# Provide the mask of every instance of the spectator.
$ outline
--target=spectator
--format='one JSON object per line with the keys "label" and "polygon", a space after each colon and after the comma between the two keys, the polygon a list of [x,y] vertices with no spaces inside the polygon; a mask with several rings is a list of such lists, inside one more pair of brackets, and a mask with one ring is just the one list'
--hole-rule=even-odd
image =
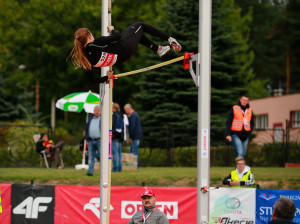
{"label": "spectator", "polygon": [[80,142],[79,144],[79,148],[80,152],[84,153],[84,146],[85,148],[85,156],[84,154],[85,158],[85,164],[89,165],[88,164],[88,143],[85,139],[84,137],[85,135],[85,130],[83,133],[83,137]]}
{"label": "spectator", "polygon": [[249,97],[245,95],[242,95],[238,104],[233,106],[230,110],[227,120],[226,125],[226,139],[230,142],[232,142],[236,153],[236,157],[244,158],[245,155],[247,150],[247,146],[249,141],[249,137],[254,125],[254,120],[252,112],[252,110],[249,105]]}
{"label": "spectator", "polygon": [[239,158],[236,161],[236,165],[237,165],[236,169],[231,172],[223,181],[223,184],[231,186],[233,188],[244,188],[251,187],[253,186],[255,182],[253,173],[252,172],[250,167],[246,165],[245,159]]}
{"label": "spectator", "polygon": [[113,172],[121,172],[122,170],[122,143],[124,136],[124,128],[123,115],[121,111],[120,112],[120,108],[119,104],[115,103],[112,106],[113,117],[112,136],[112,145],[113,165]]}
{"label": "spectator", "polygon": [[290,199],[288,198],[282,197],[276,201],[273,207],[272,221],[269,222],[269,224],[295,224],[295,223],[291,221],[293,220],[296,212],[296,206],[294,202]]}
{"label": "spectator", "polygon": [[128,224],[137,224],[141,223],[154,224],[168,224],[169,222],[167,216],[162,212],[156,208],[155,203],[156,205],[156,197],[153,191],[149,190],[144,192],[141,197],[142,199],[142,203],[144,207],[144,211],[137,211],[132,217]]}
{"label": "spectator", "polygon": [[130,104],[126,104],[124,107],[125,113],[127,114],[129,121],[129,128],[128,126],[129,132],[129,143],[131,144],[130,149],[130,153],[132,153],[137,156],[137,164],[139,160],[139,146],[140,140],[142,137],[142,130],[139,115],[135,111]]}
{"label": "spectator", "polygon": [[89,157],[88,163],[89,167],[88,171],[87,176],[92,176],[94,172],[94,167],[95,159],[97,159],[97,154],[100,155],[100,150],[101,132],[100,134],[101,126],[100,128],[101,122],[101,118],[100,120],[101,113],[101,109],[99,105],[98,105],[94,107],[94,114],[92,114],[89,118],[85,128],[85,138],[88,142],[88,159]]}
{"label": "spectator", "polygon": [[49,140],[48,135],[44,133],[41,133],[40,139],[36,144],[36,151],[39,153],[44,150],[45,150],[46,156],[50,158],[54,158],[56,165],[57,169],[62,169],[60,155],[60,153],[63,147],[64,143],[65,142],[61,141],[56,145],[55,146],[52,140]]}

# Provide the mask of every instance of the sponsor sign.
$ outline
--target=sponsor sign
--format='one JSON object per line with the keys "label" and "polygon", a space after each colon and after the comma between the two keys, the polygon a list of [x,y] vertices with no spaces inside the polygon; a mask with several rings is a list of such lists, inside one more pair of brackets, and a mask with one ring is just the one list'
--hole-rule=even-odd
{"label": "sponsor sign", "polygon": [[209,140],[208,129],[202,129],[201,150],[201,158],[208,158],[208,150]]}
{"label": "sponsor sign", "polygon": [[0,205],[2,209],[2,212],[0,212],[0,223],[3,224],[10,224],[11,222],[11,185],[9,184],[0,184],[0,190],[1,194],[0,196],[1,200],[0,201]]}
{"label": "sponsor sign", "polygon": [[[143,206],[141,201],[122,201],[121,204],[121,218],[124,219],[130,219],[137,211],[141,211],[143,210]],[[175,202],[158,202],[157,201],[156,206],[160,211],[164,212],[169,220],[173,219],[174,220],[178,220],[178,203],[177,201]]]}
{"label": "sponsor sign", "polygon": [[255,189],[250,189],[228,188],[219,188],[210,192],[210,223],[215,223],[230,224],[234,223],[237,224],[241,223],[246,224],[255,224]]}
{"label": "sponsor sign", "polygon": [[55,199],[54,194],[54,186],[32,185],[17,185],[13,184],[11,188],[11,223],[23,223],[40,224],[38,223],[53,224],[54,222],[54,203]]}
{"label": "sponsor sign", "polygon": [[286,197],[292,200],[293,200],[296,205],[296,212],[295,217],[292,222],[299,223],[300,223],[300,191],[284,190],[267,190],[259,189],[257,190],[256,199],[256,223],[259,224],[266,224],[271,221],[273,212],[273,206],[278,199],[282,197]]}
{"label": "sponsor sign", "polygon": [[[99,186],[69,186],[57,185],[55,188],[56,193],[55,210],[55,223],[99,223],[100,215],[100,190]],[[148,189],[155,191],[157,201],[156,205],[158,209],[166,214],[169,220],[170,224],[181,223],[197,224],[196,211],[197,201],[196,188],[178,188],[156,187],[152,187]],[[111,187],[111,194],[110,217],[110,224],[128,223],[131,217],[138,211],[143,210],[141,199],[142,193],[149,188],[144,187]]]}

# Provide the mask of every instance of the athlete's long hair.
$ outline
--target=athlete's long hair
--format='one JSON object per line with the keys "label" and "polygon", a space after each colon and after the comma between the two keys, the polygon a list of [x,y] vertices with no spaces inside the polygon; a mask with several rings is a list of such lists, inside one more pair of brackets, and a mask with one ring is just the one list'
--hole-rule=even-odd
{"label": "athlete's long hair", "polygon": [[87,41],[88,36],[92,34],[91,33],[87,28],[81,28],[77,30],[74,35],[74,47],[71,52],[67,59],[68,60],[71,56],[71,59],[76,69],[82,67],[86,70],[91,70],[92,68],[91,63],[88,61],[85,50],[85,46]]}

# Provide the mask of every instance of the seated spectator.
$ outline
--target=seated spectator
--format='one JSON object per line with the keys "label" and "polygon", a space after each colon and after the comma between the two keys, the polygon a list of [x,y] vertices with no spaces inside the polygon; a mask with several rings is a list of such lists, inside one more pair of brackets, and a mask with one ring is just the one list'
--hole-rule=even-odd
{"label": "seated spectator", "polygon": [[84,148],[84,141],[85,143],[85,148],[86,146],[85,151],[85,164],[89,165],[88,164],[88,143],[84,138],[80,141],[79,148],[80,152],[82,152],[83,154]]}
{"label": "seated spectator", "polygon": [[246,164],[245,160],[241,158],[237,158],[236,161],[236,169],[231,172],[223,181],[223,184],[231,186],[233,188],[244,188],[251,187],[253,186],[255,182],[253,173],[252,172],[250,167],[246,165]]}
{"label": "seated spectator", "polygon": [[273,207],[273,209],[272,220],[267,224],[295,224],[295,223],[291,221],[293,220],[296,212],[296,206],[294,202],[290,199],[288,198],[282,197],[276,201]]}
{"label": "seated spectator", "polygon": [[50,158],[54,158],[56,164],[56,168],[61,169],[60,153],[63,147],[64,143],[64,142],[61,141],[56,145],[55,146],[52,140],[49,140],[48,135],[42,132],[39,140],[36,144],[36,151],[39,153],[44,150],[45,150],[46,156]]}

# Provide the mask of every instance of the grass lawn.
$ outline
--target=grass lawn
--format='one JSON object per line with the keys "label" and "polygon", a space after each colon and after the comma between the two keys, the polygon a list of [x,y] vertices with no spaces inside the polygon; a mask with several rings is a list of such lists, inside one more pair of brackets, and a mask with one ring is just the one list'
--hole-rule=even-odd
{"label": "grass lawn", "polygon": [[[0,168],[0,183],[19,184],[30,184],[32,179],[36,185],[100,185],[100,171],[96,170],[93,176],[85,176],[87,170],[76,170],[73,168],[68,168],[60,170],[40,168]],[[197,168],[185,167],[148,167],[146,168],[140,168],[137,170],[125,171],[118,173],[112,173],[112,186],[142,186],[142,181],[147,186],[183,187],[196,187],[197,183]],[[254,167],[252,170],[254,174],[256,182],[262,189],[279,189],[300,190],[300,168],[289,168],[267,167],[269,168]],[[210,170],[211,182],[211,186],[222,186],[222,180],[231,172],[232,168],[230,167],[212,167]]]}

